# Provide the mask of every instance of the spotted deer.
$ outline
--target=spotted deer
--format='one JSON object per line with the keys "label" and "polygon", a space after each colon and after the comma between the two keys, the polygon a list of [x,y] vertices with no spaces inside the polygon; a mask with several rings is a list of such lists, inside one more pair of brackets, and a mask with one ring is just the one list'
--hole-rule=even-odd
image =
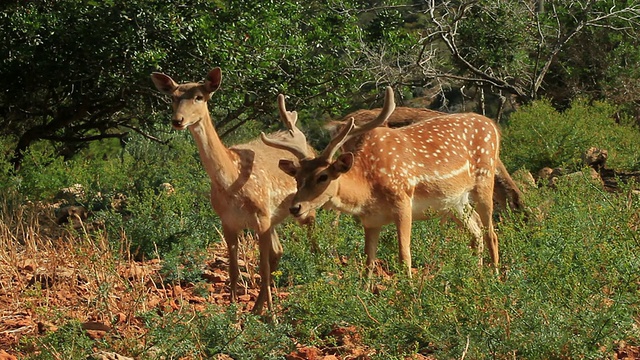
{"label": "spotted deer", "polygon": [[[508,208],[515,211],[526,213],[523,196],[517,184],[514,182],[506,168],[500,159],[497,159],[496,172],[494,180],[494,191],[493,195],[494,205],[500,210],[505,210]],[[387,120],[379,126],[394,128],[403,127],[418,122],[427,120],[435,117],[449,115],[446,113],[424,108],[397,107]],[[363,124],[374,119],[381,112],[381,108],[375,109],[365,109],[357,110],[345,116],[340,120],[330,121],[324,126],[329,132],[332,137],[339,133],[340,129],[348,123],[350,118],[353,118],[356,126]],[[357,137],[353,137],[339,149],[343,152],[354,152],[357,148],[362,136]]]}
{"label": "spotted deer", "polygon": [[[220,87],[222,76],[220,68],[215,68],[207,74],[204,82],[178,84],[170,77],[164,74],[155,72],[151,75],[152,80],[158,90],[172,98],[173,113],[171,123],[175,130],[189,129],[197,145],[202,164],[211,180],[210,200],[213,208],[221,219],[224,238],[227,245],[230,261],[229,268],[231,301],[237,301],[237,284],[239,276],[238,255],[239,236],[244,229],[254,230],[258,238],[260,254],[259,270],[261,277],[260,291],[253,310],[256,314],[261,312],[265,301],[272,311],[271,280],[271,272],[275,270],[283,252],[275,227],[288,216],[291,202],[296,191],[295,181],[278,169],[278,163],[282,158],[297,163],[297,158],[313,156],[313,148],[300,146],[297,154],[267,146],[259,140],[227,148],[222,142],[217,133],[210,116],[207,103],[213,94]],[[295,217],[300,223],[312,222],[315,214],[311,211]],[[296,113],[287,113],[287,119],[293,119],[291,126],[295,128]],[[271,135],[276,139],[285,136],[284,132]],[[279,101],[285,102],[282,96]]]}
{"label": "spotted deer", "polygon": [[[298,189],[289,211],[294,217],[303,216],[314,209],[324,206],[352,214],[359,218],[364,228],[368,273],[372,275],[380,232],[383,225],[395,222],[399,248],[399,260],[406,266],[407,276],[411,276],[410,236],[413,221],[429,218],[429,210],[454,213],[459,222],[473,234],[472,245],[482,257],[483,241],[487,245],[493,265],[497,268],[499,262],[498,241],[492,222],[494,177],[499,160],[500,133],[492,120],[475,113],[441,115],[400,128],[380,127],[395,109],[393,90],[387,87],[384,107],[376,119],[356,125],[353,118],[335,135],[319,156],[299,157],[299,164],[285,158],[278,163],[282,170],[296,179]],[[298,138],[278,139],[262,135],[262,140],[271,146],[299,153],[296,149],[307,141],[297,133]],[[360,136],[363,136],[353,151],[343,152],[334,161],[334,156],[342,145]]]}

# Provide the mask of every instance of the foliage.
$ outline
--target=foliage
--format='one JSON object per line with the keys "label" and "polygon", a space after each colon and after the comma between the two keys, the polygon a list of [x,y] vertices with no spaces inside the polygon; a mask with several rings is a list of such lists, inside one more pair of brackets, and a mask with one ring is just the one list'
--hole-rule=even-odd
{"label": "foliage", "polygon": [[[362,228],[351,216],[342,215],[336,232],[335,213],[321,210],[310,240],[306,229],[291,221],[278,228],[285,252],[274,275],[276,288],[289,296],[274,298],[279,323],[270,323],[252,315],[243,314],[234,306],[186,312],[192,304],[180,304],[180,311],[138,313],[148,331],[141,345],[128,348],[128,355],[149,358],[165,356],[210,358],[222,353],[238,359],[281,358],[292,351],[295,343],[315,346],[339,354],[354,345],[373,359],[401,359],[417,354],[439,358],[602,358],[608,356],[618,340],[638,343],[640,334],[635,326],[640,310],[637,270],[640,260],[636,253],[639,200],[631,185],[617,193],[605,193],[585,176],[559,180],[554,189],[544,187],[524,193],[531,210],[528,221],[510,212],[502,213],[497,226],[501,250],[501,274],[497,278],[489,267],[477,268],[477,258],[469,248],[470,237],[452,222],[441,223],[437,217],[413,224],[412,251],[416,272],[411,280],[405,277],[397,260],[397,243],[393,226],[383,229],[378,251],[379,265],[370,283],[364,275],[364,244]],[[117,143],[97,143],[70,160],[57,157],[46,142],[30,148],[20,174],[4,174],[3,214],[15,212],[27,201],[50,201],[60,186],[82,184],[85,190],[84,204],[93,209],[92,220],[99,220],[113,247],[145,257],[160,257],[162,281],[199,289],[205,297],[208,291],[201,277],[206,247],[219,238],[217,220],[208,203],[208,182],[188,132],[168,134],[169,143],[163,146],[135,134],[123,151]],[[514,114],[503,127],[505,149],[502,154],[510,167],[572,164],[585,145],[609,148],[611,164],[637,169],[636,129],[610,119],[616,108],[603,103],[577,102],[563,112],[555,111],[549,102],[538,101]],[[44,338],[25,340],[24,349],[40,349],[32,358],[85,356],[93,347],[114,348],[123,344],[90,341],[72,321]],[[125,207],[114,208],[109,194],[126,194]],[[340,337],[340,331],[352,331],[351,344]],[[159,186],[166,181],[174,186],[172,194]],[[23,198],[7,200],[10,194],[23,194]],[[318,243],[319,252],[312,252],[311,241]],[[8,152],[2,162],[8,164]]]}
{"label": "foliage", "polygon": [[30,340],[26,340],[22,346],[34,355],[27,356],[31,360],[53,360],[62,359],[77,360],[86,359],[88,355],[92,354],[95,343],[85,334],[81,324],[76,321],[71,321],[55,331],[42,338],[35,338]]}
{"label": "foliage", "polygon": [[[336,326],[353,326],[362,337],[362,342],[375,349],[375,358],[401,358],[412,353],[430,354],[437,358],[460,358],[462,354],[479,359],[512,357],[538,359],[571,357],[602,358],[618,338],[639,336],[634,324],[639,305],[635,296],[638,285],[634,269],[640,260],[634,250],[639,244],[634,229],[628,226],[630,219],[636,217],[637,196],[629,202],[627,197],[607,194],[592,185],[586,177],[573,183],[562,182],[556,192],[544,187],[528,195],[529,206],[539,209],[537,220],[523,223],[516,217],[507,216],[499,226],[502,257],[502,277],[497,279],[487,267],[479,272],[468,246],[468,236],[449,226],[438,228],[437,223],[418,224],[413,237],[414,257],[424,262],[410,283],[396,273],[393,279],[374,279],[383,286],[375,296],[363,289],[363,283],[357,274],[362,264],[297,288],[286,303],[288,317],[297,324],[297,335],[325,347],[334,341],[330,335]],[[429,228],[433,235],[426,238],[418,235]],[[384,255],[382,261],[394,261]]]}
{"label": "foliage", "polygon": [[[216,98],[222,136],[232,132],[245,122],[255,120],[268,125],[277,121],[274,115],[276,95],[281,92],[290,94],[298,105],[326,111],[345,107],[348,97],[368,75],[365,67],[349,65],[358,57],[361,30],[357,25],[358,18],[346,12],[340,12],[323,2],[275,2],[267,3],[239,1],[222,2],[190,1],[180,3],[159,1],[42,1],[8,4],[0,11],[0,28],[6,36],[0,46],[3,62],[0,73],[7,83],[20,84],[20,90],[0,92],[1,135],[14,134],[18,137],[13,162],[19,165],[23,152],[37,140],[44,139],[55,142],[58,153],[70,155],[94,139],[117,138],[125,142],[129,131],[148,131],[156,121],[155,112],[165,113],[169,106],[160,101],[149,79],[151,71],[167,72],[179,81],[199,81],[214,65],[223,67],[223,86]],[[382,32],[370,39],[378,42]]]}
{"label": "foliage", "polygon": [[[167,132],[170,107],[153,89],[148,77],[151,71],[165,71],[179,81],[199,80],[211,66],[223,67],[223,86],[211,102],[215,122],[229,144],[255,137],[263,129],[276,126],[275,94],[286,93],[291,110],[298,110],[316,148],[322,145],[321,123],[347,109],[374,106],[378,86],[392,82],[403,95],[444,80],[485,86],[487,91],[515,91],[531,98],[547,94],[552,100],[534,101],[513,114],[503,126],[503,159],[510,169],[564,166],[577,170],[581,153],[592,145],[609,150],[609,168],[638,170],[638,129],[619,110],[637,107],[637,26],[608,15],[613,2],[556,2],[548,13],[528,10],[529,1],[436,2],[432,14],[426,3],[401,2],[379,5],[357,1],[332,2],[160,1],[16,1],[0,9],[2,76],[8,85],[0,95],[0,215],[17,214],[26,203],[59,201],[60,189],[80,184],[84,192],[71,201],[88,207],[97,232],[104,232],[118,255],[161,259],[163,281],[205,289],[201,274],[207,246],[219,239],[219,218],[210,210],[208,181],[189,133]],[[222,353],[237,359],[279,359],[293,350],[295,343],[315,345],[339,353],[348,347],[337,338],[336,329],[352,328],[370,358],[404,359],[417,353],[438,358],[607,358],[617,340],[639,343],[638,323],[638,198],[631,186],[616,194],[605,193],[585,177],[560,180],[555,189],[541,188],[525,193],[532,217],[526,222],[516,214],[502,214],[498,227],[503,265],[499,278],[488,268],[478,269],[466,235],[450,222],[441,224],[437,218],[414,224],[412,250],[416,273],[411,281],[401,274],[394,228],[384,228],[379,247],[379,267],[371,284],[364,276],[363,233],[358,222],[343,214],[337,232],[333,213],[321,211],[310,240],[305,229],[289,221],[278,230],[286,251],[274,275],[276,287],[287,288],[288,298],[275,300],[279,323],[268,323],[233,306],[195,311],[138,314],[149,331],[142,346],[131,348],[132,356],[210,358]],[[71,321],[54,332],[22,343],[32,359],[83,358],[95,347],[110,347],[110,343],[89,341],[78,322]],[[446,46],[447,23],[455,29],[457,52]],[[4,220],[0,219],[2,234],[15,243]],[[318,243],[320,252],[310,252],[312,240]],[[608,97],[616,106],[593,100]],[[11,172],[17,156],[22,168]],[[155,143],[138,132],[153,135]]]}
{"label": "foliage", "polygon": [[[460,23],[459,34],[460,48],[462,57],[473,64],[479,64],[482,69],[498,73],[505,77],[510,76],[524,80],[524,76],[534,65],[528,55],[536,45],[536,33],[530,30],[530,13],[526,10],[526,5],[521,2],[479,1],[470,9],[475,15]],[[462,70],[464,66],[457,67]]]}
{"label": "foliage", "polygon": [[121,174],[126,174],[125,189],[126,201],[123,209],[106,209],[101,215],[107,225],[108,231],[116,237],[123,232],[130,241],[131,252],[138,258],[151,258],[168,256],[167,270],[171,274],[167,279],[179,281],[185,278],[191,278],[200,271],[193,267],[191,258],[203,251],[209,243],[219,238],[217,229],[219,223],[214,216],[209,200],[209,180],[201,167],[196,148],[191,139],[178,135],[168,146],[161,146],[139,138],[130,143],[124,155],[124,163],[114,159]]}
{"label": "foliage", "polygon": [[262,322],[257,316],[246,314],[237,314],[235,307],[231,306],[223,312],[215,308],[210,308],[203,312],[194,314],[183,314],[173,313],[161,318],[152,313],[143,314],[147,325],[151,330],[147,336],[148,352],[153,352],[155,357],[162,357],[167,356],[173,358],[195,357],[200,358],[213,358],[219,354],[225,354],[234,359],[281,359],[283,354],[290,352],[293,348],[293,343],[287,335],[291,332],[289,324],[270,324]]}
{"label": "foliage", "polygon": [[[637,105],[629,105],[628,98],[637,98],[637,71],[630,60],[638,57],[638,18],[640,5],[634,2],[604,1],[564,1],[549,3],[542,1],[487,1],[432,2],[407,11],[417,17],[426,16],[426,26],[416,29],[420,34],[421,57],[414,62],[422,73],[439,81],[440,91],[448,80],[458,87],[464,86],[469,94],[474,87],[481,89],[475,100],[481,102],[488,101],[492,96],[525,104],[540,98],[550,98],[556,107],[563,108],[578,96],[587,96],[591,99],[603,100],[606,95],[614,95],[616,104],[625,104],[637,116]],[[616,86],[628,83],[628,87]]]}
{"label": "foliage", "polygon": [[613,116],[617,109],[605,103],[597,102],[590,106],[583,100],[573,102],[571,107],[562,112],[555,110],[548,101],[537,101],[513,114],[503,132],[503,145],[501,153],[504,162],[511,169],[525,167],[533,171],[546,167],[567,166],[575,170],[581,166],[581,155],[592,146],[608,150],[609,156],[607,166],[617,169],[637,169],[640,162],[640,154],[635,145],[640,139],[640,133],[637,127],[624,122],[617,123]]}

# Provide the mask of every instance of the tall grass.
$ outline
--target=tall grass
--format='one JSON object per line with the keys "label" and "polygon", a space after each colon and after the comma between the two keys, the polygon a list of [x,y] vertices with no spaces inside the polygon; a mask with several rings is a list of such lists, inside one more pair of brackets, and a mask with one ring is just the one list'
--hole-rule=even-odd
{"label": "tall grass", "polygon": [[[374,358],[401,358],[408,353],[417,352],[445,359],[466,356],[476,359],[513,357],[532,359],[567,358],[601,358],[610,353],[618,340],[629,339],[638,341],[640,334],[637,325],[640,302],[637,298],[640,283],[637,227],[639,199],[629,191],[616,195],[608,194],[593,186],[586,177],[577,183],[562,183],[557,190],[541,189],[527,194],[527,203],[534,208],[545,206],[545,210],[536,214],[537,218],[524,222],[517,216],[507,216],[499,225],[502,260],[501,277],[494,276],[489,269],[477,270],[472,252],[468,247],[469,237],[451,226],[440,226],[434,223],[421,224],[414,231],[412,245],[414,258],[422,264],[412,282],[397,275],[391,278],[377,278],[383,289],[377,295],[365,291],[359,272],[363,264],[353,264],[342,270],[332,269],[333,276],[318,279],[296,289],[287,304],[298,335],[325,342],[333,327],[346,323],[359,329],[365,343],[377,350]],[[396,255],[390,253],[382,256],[383,261],[394,262]]]}

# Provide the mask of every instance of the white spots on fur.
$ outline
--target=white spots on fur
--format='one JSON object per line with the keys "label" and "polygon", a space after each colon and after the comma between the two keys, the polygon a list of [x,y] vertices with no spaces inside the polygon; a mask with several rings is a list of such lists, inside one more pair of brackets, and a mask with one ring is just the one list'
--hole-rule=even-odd
{"label": "white spots on fur", "polygon": [[442,173],[438,170],[434,170],[431,174],[420,174],[416,176],[409,179],[408,180],[409,185],[414,186],[421,183],[428,183],[436,181],[441,181],[449,179],[457,176],[466,172],[468,173],[470,168],[468,160],[464,165],[459,168],[451,170],[446,173]]}

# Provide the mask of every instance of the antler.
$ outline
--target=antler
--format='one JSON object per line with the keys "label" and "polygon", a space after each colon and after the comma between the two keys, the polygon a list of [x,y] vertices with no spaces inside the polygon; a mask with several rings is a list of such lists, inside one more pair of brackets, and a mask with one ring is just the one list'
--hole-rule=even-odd
{"label": "antler", "polygon": [[387,85],[386,90],[383,108],[377,118],[369,122],[356,126],[355,121],[353,117],[349,119],[337,135],[332,138],[329,144],[322,153],[320,157],[325,159],[329,163],[337,151],[344,143],[381,125],[388,119],[395,109],[394,93],[391,87]]}
{"label": "antler", "polygon": [[278,96],[278,106],[281,120],[283,121],[289,130],[290,139],[281,139],[269,138],[263,133],[260,134],[263,142],[268,145],[277,148],[289,151],[301,160],[307,157],[309,152],[305,135],[303,134],[301,130],[296,127],[297,117],[297,112],[295,111],[290,112],[286,110],[285,100],[284,95],[280,94]]}

